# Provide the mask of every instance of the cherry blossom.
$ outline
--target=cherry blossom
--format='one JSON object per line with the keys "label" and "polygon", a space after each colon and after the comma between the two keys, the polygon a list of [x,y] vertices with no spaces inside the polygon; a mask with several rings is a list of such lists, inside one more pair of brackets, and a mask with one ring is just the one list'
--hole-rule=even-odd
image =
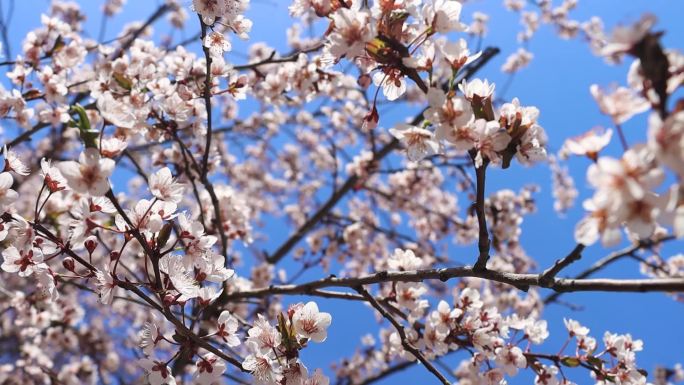
{"label": "cherry blossom", "polygon": [[247,356],[241,366],[246,370],[252,373],[255,378],[262,383],[270,384],[278,382],[283,377],[277,365],[277,362],[268,355],[271,353],[263,354],[256,353]]}
{"label": "cherry blossom", "polygon": [[322,369],[316,369],[313,375],[304,382],[304,385],[329,385],[330,381],[328,377],[325,376],[321,370]]}
{"label": "cherry blossom", "polygon": [[439,145],[434,139],[434,135],[428,130],[406,124],[400,124],[389,130],[394,137],[404,142],[407,147],[407,156],[410,161],[418,161],[424,158],[424,157],[433,155],[439,152]]}
{"label": "cherry blossom", "polygon": [[2,251],[3,261],[1,269],[9,273],[17,273],[22,277],[26,277],[31,275],[35,272],[46,268],[46,266],[43,262],[43,255],[41,251],[37,249],[20,250],[13,246],[11,246]]}
{"label": "cherry blossom", "polygon": [[476,96],[481,99],[491,99],[494,93],[495,85],[493,82],[491,85],[487,79],[483,80],[478,78],[471,81],[463,80],[458,86],[461,91],[467,100],[468,99],[470,101]]}
{"label": "cherry blossom", "polygon": [[584,209],[590,213],[576,225],[574,237],[577,242],[586,245],[591,245],[600,239],[604,246],[612,246],[620,242],[621,236],[619,227],[620,223],[620,218],[611,214],[608,202],[602,200],[598,201],[595,199],[588,199],[583,202]]}
{"label": "cherry blossom", "polygon": [[477,153],[474,159],[476,167],[481,167],[485,157],[490,161],[497,163],[500,159],[498,152],[506,148],[511,139],[504,129],[503,131],[497,121],[486,121],[483,119],[477,119],[473,125],[473,129],[476,139],[475,147]]}
{"label": "cherry blossom", "polygon": [[202,356],[196,363],[196,370],[193,377],[196,384],[211,385],[215,383],[219,380],[226,369],[226,363],[211,352]]}
{"label": "cherry blossom", "polygon": [[515,73],[528,66],[534,56],[533,54],[523,48],[519,48],[516,52],[508,56],[505,63],[502,65],[501,70],[507,73]]}
{"label": "cherry blossom", "polygon": [[586,156],[595,161],[598,159],[599,152],[605,148],[609,144],[612,137],[612,130],[600,127],[596,127],[579,136],[567,139],[564,143],[560,153],[564,156],[570,154],[582,156]]}
{"label": "cherry blossom", "polygon": [[87,148],[79,157],[79,162],[71,161],[60,162],[57,166],[62,175],[67,181],[68,186],[79,193],[86,193],[95,196],[103,196],[110,188],[109,178],[113,172],[115,164],[114,160],[106,158],[102,159],[97,149],[91,148]]}
{"label": "cherry blossom", "polygon": [[178,204],[182,199],[184,190],[184,186],[182,184],[175,182],[170,170],[168,167],[164,167],[157,172],[151,175],[148,183],[151,191],[152,195],[162,200],[172,202]]}
{"label": "cherry blossom", "polygon": [[100,298],[100,302],[106,305],[111,304],[113,299],[114,293],[114,289],[117,285],[111,272],[108,264],[105,264],[103,270],[99,270],[96,272],[97,286],[97,290]]}
{"label": "cherry blossom", "polygon": [[18,197],[18,193],[11,189],[14,182],[13,178],[9,172],[2,172],[0,175],[0,211],[7,211],[8,206],[15,202]]}
{"label": "cherry blossom", "polygon": [[395,249],[392,255],[388,261],[388,265],[390,269],[395,270],[404,271],[417,270],[424,266],[423,260],[416,256],[414,252],[410,250]]}
{"label": "cherry blossom", "polygon": [[344,56],[351,58],[362,55],[364,51],[366,43],[372,39],[373,35],[372,24],[368,23],[370,17],[366,12],[352,9],[340,8],[331,16],[334,26],[333,31],[329,37],[329,49],[331,54],[336,58],[340,58]]}
{"label": "cherry blossom", "polygon": [[23,176],[29,175],[31,171],[21,160],[15,152],[7,148],[5,145],[2,150],[5,160],[4,172],[10,171]]}
{"label": "cherry blossom", "polygon": [[213,31],[209,33],[206,37],[204,41],[204,46],[208,48],[213,56],[222,56],[225,52],[229,52],[231,49],[231,45],[227,38],[225,37],[223,33]]}
{"label": "cherry blossom", "polygon": [[394,101],[403,95],[406,91],[406,81],[400,71],[392,68],[389,68],[381,72],[375,72],[373,75],[373,83],[377,86],[381,86],[383,93],[389,101]]}
{"label": "cherry blossom", "polygon": [[[248,336],[247,341],[254,350],[267,355],[281,343],[281,336],[277,329],[271,326],[268,321],[262,315],[258,315],[258,319],[248,331]],[[263,362],[259,364],[260,366]]]}
{"label": "cherry blossom", "polygon": [[[293,385],[363,384],[385,379],[412,365],[439,384],[506,384],[534,377],[537,384],[570,384],[570,380],[628,384],[663,383],[684,379],[677,364],[648,376],[640,365],[649,336],[605,331],[593,336],[580,312],[566,319],[547,310],[577,292],[611,291],[617,300],[629,300],[629,292],[654,291],[681,302],[684,256],[667,254],[684,235],[684,193],[679,181],[684,175],[684,113],[677,97],[684,75],[684,55],[668,47],[652,15],[606,34],[603,19],[576,12],[577,0],[527,2],[508,0],[503,4],[520,21],[516,46],[489,46],[500,23],[475,3],[446,0],[295,0],[273,9],[288,10],[293,22],[283,31],[284,41],[247,42],[241,55],[228,55],[233,37],[248,40],[253,22],[246,16],[249,0],[165,0],[154,13],[112,31],[111,16],[128,14],[123,0],[104,1],[101,32],[92,31],[78,2],[53,1],[24,37],[7,36],[7,41],[21,41],[5,61],[7,88],[0,88],[4,167],[0,175],[0,288],[1,342],[0,382],[83,384],[87,383],[214,384],[229,382]],[[622,125],[638,113],[649,112],[648,122],[633,118],[621,149],[609,147],[613,130],[596,128],[566,140],[573,114],[583,106],[559,106],[567,127],[546,127],[541,115],[553,101],[543,87],[528,87],[528,98],[540,104],[525,106],[515,94],[520,78],[496,85],[483,77],[500,51],[508,53],[500,69],[510,77],[539,55],[528,42],[541,31],[587,43],[590,52],[614,62],[631,55],[632,66],[612,69],[627,76],[628,87],[590,88],[600,108],[623,138]],[[584,212],[572,234],[555,233],[539,260],[526,224],[546,220],[550,204],[529,166],[550,169],[554,210],[571,219],[575,200],[582,194]],[[378,320],[356,336],[336,318],[343,300]],[[340,351],[327,376],[313,365],[317,346]],[[619,259],[645,278],[611,278],[612,270],[603,268]],[[560,162],[554,153],[562,143],[558,156],[581,155],[591,160]],[[575,186],[574,177],[586,172],[588,192]],[[335,345],[329,334],[346,338],[349,348]],[[559,346],[549,333],[565,326]],[[603,249],[623,242],[626,248],[612,252]],[[560,76],[556,90],[567,91]]]}
{"label": "cherry blossom", "polygon": [[147,378],[151,385],[175,385],[176,381],[171,373],[171,369],[163,362],[162,362],[147,358],[144,358],[138,361],[138,363],[147,373]]}
{"label": "cherry blossom", "polygon": [[670,116],[664,122],[655,114],[651,115],[649,119],[648,145],[655,155],[658,160],[669,167],[681,177],[684,173],[684,112],[678,112]]}
{"label": "cherry blossom", "polygon": [[571,337],[585,337],[589,334],[589,329],[583,326],[578,322],[574,320],[570,319],[563,319],[564,323]]}
{"label": "cherry blossom", "polygon": [[623,123],[635,115],[644,112],[649,109],[650,105],[648,101],[639,96],[633,91],[627,88],[619,87],[608,92],[599,88],[599,86],[594,84],[589,88],[592,95],[597,102],[601,111],[612,118],[614,124],[618,125]]}
{"label": "cherry blossom", "polygon": [[140,333],[140,340],[139,345],[145,354],[149,356],[154,352],[155,346],[161,338],[161,336],[158,324],[159,322],[156,315],[153,312],[152,316],[152,320],[145,323]]}
{"label": "cherry blossom", "polygon": [[329,313],[319,312],[317,304],[314,302],[309,302],[297,310],[293,316],[292,321],[296,332],[302,337],[311,339],[315,342],[323,342],[327,337],[327,328],[330,326],[332,318]]}
{"label": "cherry blossom", "polygon": [[461,3],[444,0],[433,0],[424,6],[422,12],[423,16],[433,31],[437,33],[446,33],[454,31],[465,31],[467,26],[459,21],[462,7]]}
{"label": "cherry blossom", "polygon": [[455,42],[446,41],[442,44],[438,45],[443,58],[453,70],[457,70],[466,65],[467,65],[481,56],[481,52],[471,55],[470,51],[465,40],[462,38]]}
{"label": "cherry blossom", "polygon": [[496,362],[508,376],[515,376],[519,369],[524,369],[527,365],[527,360],[522,351],[519,347],[515,346],[510,347],[508,346],[496,349]]}
{"label": "cherry blossom", "polygon": [[127,128],[132,128],[136,126],[137,122],[137,118],[135,114],[126,107],[126,104],[116,99],[110,92],[107,92],[97,99],[98,109],[105,120],[118,127]]}
{"label": "cherry blossom", "polygon": [[218,328],[216,333],[228,346],[233,347],[240,345],[241,342],[236,333],[238,329],[238,322],[236,318],[227,311],[222,311],[218,318]]}
{"label": "cherry blossom", "polygon": [[609,38],[608,42],[601,51],[602,55],[610,57],[621,58],[623,54],[629,51],[641,40],[642,40],[656,22],[655,16],[651,14],[645,14],[639,21],[632,25],[621,25],[616,27]]}

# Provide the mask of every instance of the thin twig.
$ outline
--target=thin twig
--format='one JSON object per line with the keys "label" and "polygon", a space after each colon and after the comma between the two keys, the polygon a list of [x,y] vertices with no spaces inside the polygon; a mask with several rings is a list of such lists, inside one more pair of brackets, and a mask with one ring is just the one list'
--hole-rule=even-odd
{"label": "thin twig", "polygon": [[280,63],[293,62],[297,60],[300,54],[305,53],[309,53],[317,51],[321,49],[325,44],[319,43],[310,48],[297,51],[280,58],[275,58],[276,51],[273,51],[271,55],[267,58],[256,62],[240,65],[234,67],[235,70],[241,70],[254,69],[260,66],[264,65]]}
{"label": "thin twig", "polygon": [[376,382],[381,380],[391,375],[411,367],[416,363],[412,361],[405,361],[392,366],[391,366],[384,370],[372,376],[365,379],[361,382],[355,385],[369,385]]}
{"label": "thin twig", "polygon": [[[672,240],[677,239],[673,236],[668,236],[661,239],[653,241],[644,241],[617,251],[597,261],[590,267],[574,277],[574,279],[584,279],[605,268],[621,259],[631,255],[641,249],[651,247]],[[544,299],[544,304],[548,304],[557,301],[559,297],[564,293],[562,292],[556,292]]]}
{"label": "thin twig", "polygon": [[540,282],[544,283],[547,282],[551,282],[554,277],[563,269],[575,262],[581,259],[581,254],[585,247],[585,246],[581,244],[577,244],[575,248],[566,256],[556,261],[553,266],[545,270],[540,276]]}
{"label": "thin twig", "polygon": [[374,308],[395,327],[401,339],[402,346],[422,363],[425,368],[438,378],[442,384],[450,385],[450,381],[428,360],[425,357],[418,349],[409,342],[404,328],[398,320],[392,315],[362,286],[359,286],[355,288],[370,304]]}

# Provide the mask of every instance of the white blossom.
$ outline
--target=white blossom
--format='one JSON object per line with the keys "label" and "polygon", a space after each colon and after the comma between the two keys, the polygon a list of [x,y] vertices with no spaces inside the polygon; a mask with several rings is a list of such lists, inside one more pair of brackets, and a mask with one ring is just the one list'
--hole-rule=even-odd
{"label": "white blossom", "polygon": [[298,309],[292,317],[292,321],[296,332],[304,338],[308,338],[316,342],[323,342],[327,337],[327,328],[330,326],[332,318],[329,313],[319,312],[317,304],[314,302],[308,302],[302,307]]}

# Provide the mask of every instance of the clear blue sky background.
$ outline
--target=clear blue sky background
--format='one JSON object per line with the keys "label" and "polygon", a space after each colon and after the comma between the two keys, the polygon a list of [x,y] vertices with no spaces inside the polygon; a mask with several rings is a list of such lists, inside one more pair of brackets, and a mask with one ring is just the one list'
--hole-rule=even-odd
{"label": "clear blue sky background", "polygon": [[[523,104],[537,106],[541,111],[540,121],[550,136],[550,150],[557,151],[565,138],[579,134],[596,125],[610,126],[609,118],[601,115],[588,90],[591,84],[607,85],[613,82],[625,85],[628,65],[610,66],[591,54],[587,44],[579,40],[564,41],[558,38],[549,26],[543,26],[528,46],[535,56],[530,66],[517,75],[505,98],[519,97]],[[628,332],[645,341],[645,351],[638,355],[640,366],[651,372],[656,365],[670,365],[684,360],[684,306],[660,294],[566,294],[564,300],[583,307],[583,311],[572,311],[563,306],[551,305],[545,310],[545,317],[549,322],[551,336],[545,351],[555,353],[565,339],[562,317],[573,317],[590,327],[594,336],[600,340],[605,330],[620,333]],[[538,184],[543,190],[537,195],[539,212],[526,218],[522,239],[524,249],[544,266],[571,250],[574,245],[572,234],[575,223],[583,216],[579,203],[590,195],[584,175],[588,163],[583,158],[568,162],[580,192],[577,210],[561,219],[554,213],[550,193],[550,174],[546,167],[524,168],[515,165],[512,172],[493,171],[488,174],[488,191],[505,187],[515,189],[530,183]],[[636,21],[645,10],[659,16],[658,28],[666,31],[663,41],[666,47],[684,49],[684,2],[673,0],[628,1],[622,0],[583,1],[572,14],[573,19],[583,21],[594,15],[601,16],[610,30],[615,24]],[[359,344],[359,337],[367,332],[376,333],[377,329],[372,313],[367,307],[354,303],[321,300],[320,309],[333,313],[333,322],[328,339],[324,344],[315,344],[305,351],[303,359],[310,369],[320,367],[329,372],[329,363],[351,355]],[[502,0],[482,1],[470,1],[464,8],[463,18],[469,22],[473,11],[481,11],[490,15],[490,30],[483,44],[501,47],[503,53],[478,74],[502,85],[507,78],[499,70],[506,56],[517,49],[515,36],[520,29],[517,15],[503,10]],[[285,29],[291,22],[286,10],[289,0],[253,0],[248,16],[255,22],[249,43],[263,41],[286,52]],[[40,15],[50,2],[42,0],[25,0],[16,2],[15,15],[9,28],[14,55],[27,31],[38,24]],[[106,39],[115,37],[122,25],[132,20],[143,20],[156,9],[160,1],[150,0],[129,0],[124,11],[108,24]],[[386,380],[382,384],[432,383],[433,379],[421,367],[415,367]],[[89,18],[85,28],[95,38],[99,29],[101,0],[81,0]],[[646,115],[640,115],[623,126],[629,143],[645,141]],[[623,261],[602,272],[602,277],[638,277],[638,267],[634,262]],[[587,250],[582,261],[568,269],[568,273],[578,272],[611,251],[596,245]],[[226,57],[234,63],[243,63],[247,45],[233,38],[234,52]],[[194,14],[190,14],[186,36],[192,36],[199,29]],[[531,383],[530,378],[526,375],[508,382],[512,384]],[[463,355],[449,356],[445,361],[455,367]],[[664,248],[668,256],[681,251],[681,247],[676,245]],[[155,28],[156,34],[169,32],[168,26],[164,22]],[[617,154],[620,145],[615,138],[608,151]],[[591,383],[586,372],[577,377],[580,383]],[[468,264],[471,253],[464,257],[451,256],[455,260]],[[277,243],[277,239],[259,249],[273,250]],[[282,234],[288,234],[292,229],[274,226]],[[315,278],[315,273],[304,278]]]}

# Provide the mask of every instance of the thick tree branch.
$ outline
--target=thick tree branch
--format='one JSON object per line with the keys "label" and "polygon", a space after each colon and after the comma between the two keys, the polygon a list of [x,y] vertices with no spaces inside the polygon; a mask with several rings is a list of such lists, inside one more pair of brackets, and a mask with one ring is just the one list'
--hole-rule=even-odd
{"label": "thick tree branch", "polygon": [[298,285],[272,285],[265,288],[231,293],[227,294],[224,300],[229,301],[242,298],[257,298],[280,294],[297,294],[306,295],[314,292],[318,289],[334,287],[342,287],[353,288],[364,285],[392,282],[421,282],[427,280],[436,280],[447,281],[454,278],[471,277],[484,279],[507,284],[524,291],[533,286],[546,288],[559,292],[592,291],[617,292],[684,292],[684,278],[644,279],[584,279],[554,278],[549,282],[542,284],[539,274],[521,274],[476,269],[472,266],[459,267],[408,271],[382,272],[356,277],[339,278],[334,276]]}
{"label": "thick tree branch", "polygon": [[[478,246],[479,254],[473,269],[480,270],[485,270],[487,262],[489,258],[490,242],[484,205],[485,203],[485,182],[486,170],[488,163],[486,159],[479,168],[476,165],[476,198],[475,209],[478,221],[479,233]],[[473,155],[473,162],[475,163],[474,157]]]}
{"label": "thick tree branch", "polygon": [[201,26],[201,32],[200,37],[202,44],[202,48],[205,59],[206,73],[204,85],[203,95],[207,116],[207,128],[205,150],[202,160],[202,165],[201,170],[199,170],[201,179],[206,179],[208,171],[208,161],[210,153],[212,136],[212,117],[211,94],[211,71],[212,59],[209,47],[204,44],[207,34],[207,26],[202,19],[202,15],[198,14],[198,18]]}

